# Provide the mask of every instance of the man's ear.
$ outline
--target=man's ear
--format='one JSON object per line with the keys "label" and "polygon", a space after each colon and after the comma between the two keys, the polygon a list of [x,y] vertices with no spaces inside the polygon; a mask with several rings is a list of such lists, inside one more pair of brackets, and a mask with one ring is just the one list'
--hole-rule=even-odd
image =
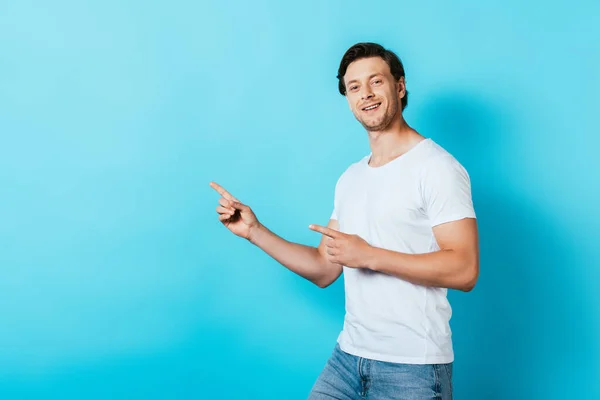
{"label": "man's ear", "polygon": [[404,98],[406,94],[406,88],[405,81],[405,77],[401,77],[398,81],[398,93],[400,98]]}

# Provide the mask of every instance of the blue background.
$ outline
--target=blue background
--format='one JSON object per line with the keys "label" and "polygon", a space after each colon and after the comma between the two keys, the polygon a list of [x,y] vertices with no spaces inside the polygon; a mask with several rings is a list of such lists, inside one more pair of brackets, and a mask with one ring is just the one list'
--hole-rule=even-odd
{"label": "blue background", "polygon": [[326,224],[332,209],[334,183],[346,167],[369,152],[367,135],[351,114],[345,99],[337,93],[336,69],[346,48],[359,41],[377,41],[397,52],[405,63],[410,100],[404,115],[413,127],[450,150],[470,172],[481,237],[481,276],[473,293],[451,292],[455,353],[455,394],[458,399],[567,399],[600,397],[600,255],[599,102],[600,82],[599,1],[412,2],[314,1],[292,2],[94,1],[25,1],[0,2],[0,399],[185,399],[189,398],[304,399],[331,352],[343,321],[343,280],[323,291],[285,269],[255,247],[229,233],[216,218],[217,195],[207,184],[214,179],[251,206],[265,225],[290,240],[317,246],[320,237],[306,227],[311,223]]}

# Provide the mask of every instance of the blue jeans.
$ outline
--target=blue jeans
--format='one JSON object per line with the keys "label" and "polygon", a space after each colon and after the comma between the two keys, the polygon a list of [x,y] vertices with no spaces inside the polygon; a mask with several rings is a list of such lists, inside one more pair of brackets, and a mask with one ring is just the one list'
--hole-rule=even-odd
{"label": "blue jeans", "polygon": [[411,400],[432,399],[452,400],[452,363],[446,364],[403,364],[377,361],[351,355],[342,351],[337,343],[335,349],[313,387],[308,399],[312,400],[331,399],[345,400],[360,399],[380,400],[389,399]]}

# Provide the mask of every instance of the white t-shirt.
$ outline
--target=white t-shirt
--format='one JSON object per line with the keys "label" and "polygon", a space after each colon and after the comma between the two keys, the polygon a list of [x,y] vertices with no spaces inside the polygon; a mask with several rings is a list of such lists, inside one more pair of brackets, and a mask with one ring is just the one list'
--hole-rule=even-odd
{"label": "white t-shirt", "polygon": [[[331,219],[338,220],[341,232],[358,235],[373,246],[409,254],[429,253],[439,250],[432,229],[436,225],[465,218],[475,218],[468,173],[456,159],[431,139],[424,139],[403,155],[380,167],[369,167],[370,154],[348,168],[338,180],[335,190],[334,210]],[[343,329],[337,340],[343,351],[360,357],[396,363],[421,364],[450,363],[454,360],[449,322],[452,312],[447,296],[447,289],[417,285],[396,277],[366,269],[344,268],[346,307]]]}

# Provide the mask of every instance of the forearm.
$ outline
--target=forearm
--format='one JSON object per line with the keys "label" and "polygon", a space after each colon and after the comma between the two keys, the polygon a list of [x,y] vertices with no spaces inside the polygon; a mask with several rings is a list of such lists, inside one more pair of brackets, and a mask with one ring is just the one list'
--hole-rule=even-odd
{"label": "forearm", "polygon": [[321,287],[325,287],[339,276],[339,268],[341,271],[341,266],[337,266],[328,262],[322,257],[317,248],[296,243],[290,242],[277,235],[264,226],[260,224],[252,233],[248,240],[273,258],[288,269]]}
{"label": "forearm", "polygon": [[477,279],[478,271],[478,263],[477,256],[451,250],[441,250],[434,252],[422,254],[408,254],[372,247],[367,262],[367,267],[372,270],[390,274],[419,285],[457,289],[464,291],[468,291],[472,289]]}

